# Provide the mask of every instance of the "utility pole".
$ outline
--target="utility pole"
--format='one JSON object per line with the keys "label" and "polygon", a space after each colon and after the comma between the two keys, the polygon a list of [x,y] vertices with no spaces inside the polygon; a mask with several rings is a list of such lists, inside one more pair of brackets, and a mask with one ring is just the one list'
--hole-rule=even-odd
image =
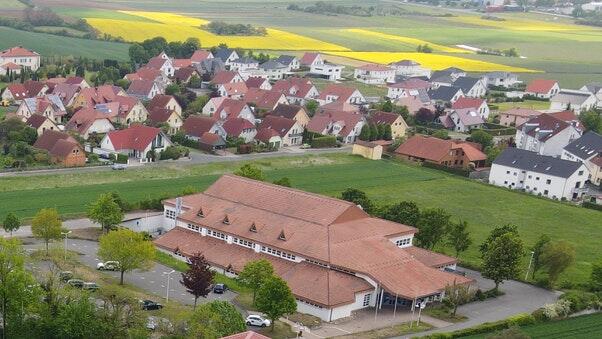
{"label": "utility pole", "polygon": [[166,304],[168,303],[169,299],[169,287],[171,278],[171,274],[175,272],[175,270],[173,270],[169,272],[165,272],[162,274],[167,275],[166,292]]}
{"label": "utility pole", "polygon": [[531,255],[527,271],[525,276],[525,280],[529,279],[528,278],[528,277],[532,263],[532,262],[534,258],[534,251],[531,251]]}

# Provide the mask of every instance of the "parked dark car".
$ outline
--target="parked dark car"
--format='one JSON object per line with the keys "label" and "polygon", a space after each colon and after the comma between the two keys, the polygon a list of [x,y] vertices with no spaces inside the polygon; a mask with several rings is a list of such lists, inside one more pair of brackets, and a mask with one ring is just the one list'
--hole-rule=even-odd
{"label": "parked dark car", "polygon": [[164,308],[162,307],[164,306],[159,303],[149,300],[142,300],[141,303],[142,309],[145,310],[158,310]]}
{"label": "parked dark car", "polygon": [[95,282],[85,282],[82,287],[83,290],[86,290],[94,292],[100,288]]}
{"label": "parked dark car", "polygon": [[216,284],[213,288],[213,292],[219,294],[223,294],[228,289],[226,285],[224,284]]}
{"label": "parked dark car", "polygon": [[73,272],[69,271],[64,271],[60,272],[59,276],[62,281],[66,282],[73,278]]}
{"label": "parked dark car", "polygon": [[84,281],[80,279],[70,279],[66,282],[71,286],[77,288],[82,288],[84,285]]}

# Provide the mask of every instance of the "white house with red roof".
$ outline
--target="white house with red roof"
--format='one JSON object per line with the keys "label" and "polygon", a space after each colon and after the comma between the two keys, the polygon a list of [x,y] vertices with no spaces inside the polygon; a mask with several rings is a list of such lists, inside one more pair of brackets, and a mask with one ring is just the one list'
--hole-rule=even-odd
{"label": "white house with red roof", "polygon": [[489,116],[490,110],[486,100],[485,99],[461,97],[457,101],[453,103],[451,108],[455,110],[465,109],[469,109],[478,113],[483,120],[487,120]]}
{"label": "white house with red roof", "polygon": [[376,84],[376,85],[395,82],[395,69],[383,65],[377,64],[367,64],[362,66],[358,67],[354,70],[354,78],[358,81],[368,84]]}
{"label": "white house with red roof", "polygon": [[160,130],[162,129],[136,124],[126,129],[114,131],[107,133],[100,143],[100,151],[104,153],[118,153],[127,155],[128,157],[142,160],[147,158],[147,154],[152,151],[158,156],[161,151],[173,144],[167,135]]}
{"label": "white house with red roof", "polygon": [[518,126],[515,138],[516,148],[538,153],[542,155],[558,157],[563,153],[563,149],[570,143],[581,136],[581,131],[576,127],[574,123],[570,123],[556,117],[552,114],[542,114],[530,119],[522,125]]}
{"label": "white house with red roof", "polygon": [[560,91],[560,87],[557,81],[548,79],[533,79],[527,86],[525,90],[525,95],[536,96],[534,97],[549,99]]}
{"label": "white house with red roof", "polygon": [[324,64],[324,61],[322,57],[319,53],[306,52],[299,61],[300,65],[305,67],[310,68],[313,66],[322,65]]}
{"label": "white house with red roof", "polygon": [[294,77],[290,77],[285,79],[279,80],[272,86],[272,90],[280,92],[284,94],[289,102],[289,103],[297,105],[304,105],[309,100],[317,99],[319,95],[319,91],[318,90],[309,79]]}
{"label": "white house with red roof", "polygon": [[203,61],[214,58],[212,52],[205,50],[196,50],[193,54],[190,59],[192,64],[195,65],[195,64],[199,64]]}
{"label": "white house with red roof", "polygon": [[255,76],[250,76],[252,77],[248,77],[245,81],[247,88],[258,88],[264,90],[272,90],[272,86],[269,81],[269,80],[263,77]]}
{"label": "white house with red roof", "polygon": [[446,127],[446,128],[451,129],[457,132],[468,133],[472,130],[477,128],[481,128],[485,122],[478,112],[470,108],[465,108],[463,109],[456,109],[449,111],[446,115],[439,117],[440,123]]}
{"label": "white house with red roof", "polygon": [[213,117],[222,121],[233,118],[243,118],[254,124],[255,122],[255,117],[253,111],[250,106],[243,101],[222,97],[216,97],[210,99],[204,107],[201,113],[206,116]]}
{"label": "white house with red roof", "polygon": [[230,83],[220,84],[217,88],[217,92],[219,96],[238,100],[244,97],[248,90],[247,86],[245,82],[236,82]]}
{"label": "white house with red roof", "polygon": [[160,55],[150,59],[148,63],[145,66],[149,68],[160,70],[164,74],[169,77],[173,77],[175,72],[175,68],[172,62],[172,59],[168,57],[164,57]]}
{"label": "white house with red roof", "polygon": [[104,134],[115,129],[111,122],[110,117],[105,113],[96,110],[92,108],[82,108],[73,115],[66,125],[66,129],[76,132],[83,138],[87,140],[91,134]]}
{"label": "white house with red roof", "polygon": [[155,95],[163,93],[158,86],[156,82],[148,80],[133,80],[130,84],[127,90],[127,94],[135,97],[143,101],[151,100]]}
{"label": "white house with red roof", "polygon": [[318,98],[318,102],[322,105],[334,102],[342,102],[351,104],[355,104],[359,105],[365,103],[365,98],[359,90],[355,88],[336,84],[330,84],[323,89],[320,93]]}
{"label": "white house with red roof", "polygon": [[244,82],[243,78],[240,75],[237,71],[227,71],[223,70],[225,71],[220,71],[216,72],[213,78],[212,80],[211,78],[210,84],[216,87],[216,88],[223,84],[239,82]]}
{"label": "white house with red roof", "polygon": [[21,67],[30,69],[32,71],[36,71],[40,66],[40,56],[38,53],[20,46],[9,48],[0,52],[0,75],[6,75],[7,73],[2,73],[3,69],[5,72],[9,69],[16,72],[17,70],[15,65],[19,67],[19,74]]}
{"label": "white house with red roof", "polygon": [[431,85],[428,81],[416,78],[412,78],[395,83],[387,85],[388,90],[387,97],[392,100],[401,98],[405,97],[416,96],[420,95],[420,90],[425,92],[430,89]]}
{"label": "white house with red roof", "polygon": [[210,133],[219,135],[225,139],[227,135],[226,131],[223,128],[219,120],[213,117],[190,115],[184,122],[182,127],[183,131],[187,138],[197,141],[206,133]]}
{"label": "white house with red roof", "polygon": [[23,84],[19,83],[14,83],[8,85],[4,90],[2,94],[2,99],[16,104],[20,104],[23,100],[30,97],[28,91]]}
{"label": "white house with red roof", "polygon": [[236,138],[240,138],[244,139],[245,143],[253,141],[257,132],[255,125],[246,119],[240,118],[232,118],[223,122],[222,126],[226,133],[228,137]]}
{"label": "white house with red roof", "polygon": [[346,143],[353,143],[359,135],[363,126],[365,125],[366,121],[365,117],[361,113],[340,111],[328,111],[330,112],[321,113],[314,115],[306,127],[307,130],[324,135],[331,135],[341,139]]}

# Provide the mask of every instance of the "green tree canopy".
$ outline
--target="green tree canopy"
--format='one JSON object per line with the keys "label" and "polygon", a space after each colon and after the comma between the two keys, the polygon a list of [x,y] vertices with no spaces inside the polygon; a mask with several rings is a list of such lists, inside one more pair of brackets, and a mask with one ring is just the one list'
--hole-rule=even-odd
{"label": "green tree canopy", "polygon": [[2,224],[3,228],[6,232],[10,232],[12,238],[12,233],[20,228],[21,224],[21,222],[17,216],[13,213],[11,212],[6,215],[6,216]]}
{"label": "green tree canopy", "polygon": [[482,149],[486,149],[488,147],[493,145],[493,136],[490,134],[482,130],[478,129],[471,131],[471,137],[472,141],[478,143],[482,145]]}
{"label": "green tree canopy", "polygon": [[592,267],[592,271],[590,276],[590,280],[591,288],[594,291],[602,291],[602,260],[599,260],[593,264]]}
{"label": "green tree canopy", "polygon": [[508,232],[495,237],[493,241],[486,246],[486,250],[482,253],[483,267],[481,272],[484,277],[493,280],[495,284],[494,290],[497,291],[500,283],[505,280],[517,278],[520,270],[519,267],[524,250],[522,241],[516,233]]}
{"label": "green tree canopy", "polygon": [[187,332],[187,337],[192,338],[215,339],[242,332],[246,330],[245,322],[242,316],[231,303],[224,301],[216,300],[202,305],[197,308],[192,315],[189,322],[189,328]]}
{"label": "green tree canopy", "polygon": [[294,297],[290,289],[285,281],[279,277],[275,276],[271,276],[265,280],[257,292],[256,305],[258,310],[266,314],[271,321],[272,331],[276,320],[283,315],[292,313],[296,311],[297,305]]}
{"label": "green tree canopy", "polygon": [[533,251],[533,258],[532,267],[533,265],[532,277],[535,277],[536,272],[540,270],[542,266],[542,263],[540,259],[543,249],[551,240],[551,238],[546,234],[541,234],[534,246],[533,246],[531,250]]}
{"label": "green tree canopy", "polygon": [[550,285],[553,285],[558,279],[561,273],[567,269],[575,260],[575,247],[566,241],[562,240],[547,243],[542,250],[540,258],[541,263],[548,273]]}
{"label": "green tree canopy", "polygon": [[460,221],[456,223],[452,222],[450,225],[448,235],[448,243],[455,251],[457,258],[460,253],[466,251],[471,244],[472,244],[472,240],[468,231],[468,225],[466,221]]}
{"label": "green tree canopy", "polygon": [[362,128],[358,137],[361,140],[365,141],[369,141],[371,138],[371,129],[369,125],[370,124],[364,124],[362,127]]}
{"label": "green tree canopy", "polygon": [[411,201],[403,201],[396,204],[386,206],[383,210],[382,218],[399,223],[411,226],[416,226],[420,218],[420,211],[418,207],[415,202]]}
{"label": "green tree canopy", "polygon": [[264,259],[253,261],[248,262],[240,273],[238,278],[242,284],[250,288],[253,292],[253,303],[255,303],[256,293],[259,289],[265,280],[273,275],[274,271],[272,266],[270,262]]}
{"label": "green tree canopy", "polygon": [[444,238],[448,230],[451,216],[443,209],[427,209],[422,211],[416,227],[420,230],[417,234],[416,237],[422,247],[429,249],[431,249]]}
{"label": "green tree canopy", "polygon": [[245,164],[235,171],[234,174],[240,176],[260,181],[264,181],[265,180],[265,176],[260,168],[251,164]]}
{"label": "green tree canopy", "polygon": [[124,278],[124,273],[136,269],[150,269],[154,263],[155,252],[154,245],[149,241],[145,239],[143,234],[132,231],[128,229],[122,228],[108,233],[100,237],[98,254],[100,258],[106,261],[118,261],[120,273],[120,284],[123,284]]}
{"label": "green tree canopy", "polygon": [[367,213],[371,215],[374,209],[374,206],[371,200],[367,197],[366,193],[360,190],[353,188],[348,188],[343,191],[341,195],[341,199],[348,201],[360,206]]}
{"label": "green tree canopy", "polygon": [[49,242],[52,240],[56,240],[61,239],[62,222],[56,209],[46,208],[41,210],[37,213],[32,221],[31,230],[34,237],[40,239],[44,240],[46,247],[46,252],[48,255],[49,247]]}
{"label": "green tree canopy", "polygon": [[113,193],[100,194],[100,197],[93,203],[88,206],[87,216],[93,221],[100,224],[105,233],[122,221],[124,216],[123,212],[119,204],[115,200]]}
{"label": "green tree canopy", "polygon": [[579,119],[584,126],[586,130],[595,132],[601,135],[602,131],[602,115],[599,111],[595,110],[591,110],[589,111],[583,112],[579,115]]}

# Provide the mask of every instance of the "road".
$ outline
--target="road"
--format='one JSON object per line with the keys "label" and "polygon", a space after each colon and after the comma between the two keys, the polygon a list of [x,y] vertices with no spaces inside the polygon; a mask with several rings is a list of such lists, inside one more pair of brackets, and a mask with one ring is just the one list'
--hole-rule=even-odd
{"label": "road", "polygon": [[[156,262],[151,269],[147,271],[134,270],[125,274],[124,279],[125,283],[133,285],[146,291],[162,299],[162,303],[166,303],[167,285],[167,273],[172,272],[172,269]],[[98,243],[93,241],[74,239],[67,239],[67,250],[74,251],[80,254],[79,260],[84,264],[92,268],[96,269],[96,264],[102,261],[96,255],[98,248]],[[194,299],[192,295],[186,292],[186,290],[180,282],[181,276],[179,272],[175,272],[170,275],[169,296],[169,300],[175,300],[183,304],[194,305]],[[223,300],[230,301],[237,295],[230,290],[223,294],[216,294],[212,292],[205,298],[199,298],[198,303],[208,302],[214,300]],[[38,248],[43,248],[44,244],[42,242],[32,239],[27,239],[28,245],[23,246],[27,249]],[[119,280],[120,273],[118,272],[104,271]]]}
{"label": "road", "polygon": [[[341,153],[351,153],[351,145],[346,145],[340,148],[316,149],[301,149],[298,147],[287,147],[275,152],[263,153],[256,153],[240,155],[235,154],[222,156],[208,154],[195,150],[191,150],[190,158],[184,158],[174,161],[170,160],[147,164],[133,164],[128,166],[128,171],[154,166],[174,165],[174,163],[183,165],[184,166],[211,163],[245,161],[259,159],[278,157],[291,157],[318,154]],[[31,176],[40,175],[63,174],[67,174],[87,172],[99,172],[112,170],[110,166],[97,166],[93,167],[62,168],[13,172],[0,172],[0,177]]]}

